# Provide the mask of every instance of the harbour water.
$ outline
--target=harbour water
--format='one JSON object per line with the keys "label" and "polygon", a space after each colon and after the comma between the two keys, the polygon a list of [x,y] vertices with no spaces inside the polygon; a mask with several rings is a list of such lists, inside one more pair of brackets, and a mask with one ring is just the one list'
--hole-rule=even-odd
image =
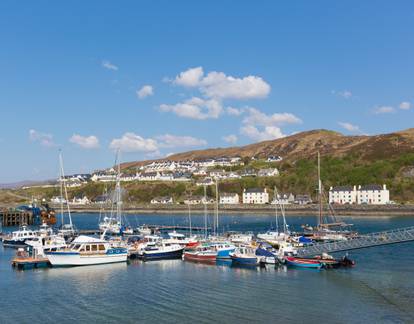
{"label": "harbour water", "polygon": [[[179,260],[147,262],[132,261],[127,264],[119,264],[70,268],[58,268],[18,271],[11,268],[10,261],[16,250],[0,247],[0,323],[36,323],[56,321],[63,323],[74,322],[178,322],[221,323],[250,322],[291,322],[360,323],[364,322],[403,323],[414,322],[414,242],[354,251],[350,254],[357,264],[355,268],[317,271],[268,266],[264,268],[235,268],[225,263],[217,265],[196,264]],[[414,217],[358,217],[346,218],[359,232],[371,232],[414,225]],[[220,219],[222,230],[249,231],[257,232],[268,230],[274,216],[222,215]],[[128,221],[133,227],[144,224],[177,225],[188,225],[187,215],[152,215],[126,215]],[[73,221],[79,229],[97,228],[99,214],[73,214]],[[313,224],[316,220],[312,217],[288,216],[287,220],[293,229],[299,229],[301,224]],[[204,221],[203,215],[193,215],[192,220],[193,226],[202,226]]]}

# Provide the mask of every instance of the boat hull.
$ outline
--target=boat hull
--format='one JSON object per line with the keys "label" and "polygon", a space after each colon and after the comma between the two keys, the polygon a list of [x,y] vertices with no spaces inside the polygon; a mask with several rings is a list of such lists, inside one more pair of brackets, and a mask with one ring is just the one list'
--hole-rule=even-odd
{"label": "boat hull", "polygon": [[25,241],[20,241],[4,239],[3,242],[3,246],[6,247],[13,247],[15,248],[26,247],[27,245]]}
{"label": "boat hull", "polygon": [[255,266],[260,264],[259,259],[256,257],[245,257],[235,256],[231,256],[231,259],[234,264],[243,265],[250,265]]}
{"label": "boat hull", "polygon": [[235,250],[235,248],[230,248],[232,249],[228,249],[218,250],[217,255],[217,259],[230,259],[231,257],[230,258],[230,253],[234,252]]}
{"label": "boat hull", "polygon": [[78,253],[64,252],[46,252],[47,257],[52,266],[76,266],[95,265],[112,263],[125,262],[127,261],[127,253],[107,254],[83,255]]}
{"label": "boat hull", "polygon": [[179,250],[164,252],[143,252],[142,257],[143,261],[154,260],[173,259],[182,259],[183,249],[179,249]]}
{"label": "boat hull", "polygon": [[322,267],[322,263],[320,261],[314,260],[310,260],[298,258],[291,257],[287,257],[286,256],[285,261],[288,266],[292,266],[302,268],[308,268],[319,269]]}
{"label": "boat hull", "polygon": [[184,260],[190,261],[201,262],[215,262],[217,258],[217,255],[215,254],[206,254],[200,255],[202,254],[196,254],[185,252],[184,255]]}

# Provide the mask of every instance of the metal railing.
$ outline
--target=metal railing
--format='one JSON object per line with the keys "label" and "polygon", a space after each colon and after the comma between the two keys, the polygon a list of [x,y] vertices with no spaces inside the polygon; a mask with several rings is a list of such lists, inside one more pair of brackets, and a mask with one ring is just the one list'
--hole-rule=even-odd
{"label": "metal railing", "polygon": [[365,234],[360,235],[357,237],[343,241],[339,241],[324,243],[318,243],[298,249],[298,256],[309,256],[318,255],[322,253],[329,253],[353,250],[378,246],[392,244],[414,241],[414,225],[413,227],[401,228],[387,231]]}

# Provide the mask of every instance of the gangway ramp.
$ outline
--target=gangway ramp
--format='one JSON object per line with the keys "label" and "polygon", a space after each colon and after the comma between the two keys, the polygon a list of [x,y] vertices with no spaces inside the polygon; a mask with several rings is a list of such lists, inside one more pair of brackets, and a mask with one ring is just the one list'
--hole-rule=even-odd
{"label": "gangway ramp", "polygon": [[298,249],[298,255],[302,257],[309,256],[319,255],[323,253],[330,253],[347,251],[372,247],[407,242],[414,241],[414,225],[413,227],[401,228],[387,231],[365,234],[343,241],[339,241],[323,243],[318,243]]}

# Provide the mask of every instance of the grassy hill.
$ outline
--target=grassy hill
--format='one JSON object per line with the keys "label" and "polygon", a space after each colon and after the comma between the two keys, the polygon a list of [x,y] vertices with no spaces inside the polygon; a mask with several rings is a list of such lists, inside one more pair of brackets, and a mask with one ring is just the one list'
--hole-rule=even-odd
{"label": "grassy hill", "polygon": [[[326,191],[330,186],[350,184],[354,185],[363,184],[387,184],[391,192],[391,199],[400,202],[414,202],[414,129],[388,134],[371,136],[345,136],[339,133],[325,130],[318,130],[300,133],[280,139],[257,143],[241,147],[223,148],[193,151],[177,154],[169,157],[170,160],[197,159],[239,155],[252,167],[257,169],[270,166],[264,161],[250,161],[252,156],[263,159],[270,155],[279,155],[283,156],[283,161],[275,164],[279,169],[281,174],[277,177],[257,178],[245,178],[238,180],[229,180],[220,183],[220,191],[241,192],[245,188],[266,186],[270,189],[276,185],[280,191],[301,194],[307,193],[316,198],[317,170],[317,152],[321,152],[321,175]],[[196,187],[194,183],[167,183],[163,182],[147,183],[135,183],[123,183],[126,192],[125,201],[134,204],[149,202],[154,196],[171,195],[177,200],[182,200],[186,194],[202,194],[202,187]],[[57,189],[51,188],[45,189],[33,188],[25,190],[20,189],[12,191],[0,190],[0,203],[10,203],[15,197],[29,197],[33,196],[48,198],[54,195],[59,195]],[[104,190],[104,183],[91,183],[83,187],[68,190],[70,196],[85,194],[91,198],[101,194]],[[147,162],[137,161],[122,164],[122,169],[132,169]],[[208,188],[208,195],[214,195],[214,188]]]}

